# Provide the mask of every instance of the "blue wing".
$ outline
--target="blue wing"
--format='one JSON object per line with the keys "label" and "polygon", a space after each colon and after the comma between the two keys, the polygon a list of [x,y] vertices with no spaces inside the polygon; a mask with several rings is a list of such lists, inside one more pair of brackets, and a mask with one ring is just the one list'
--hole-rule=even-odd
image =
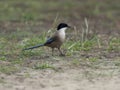
{"label": "blue wing", "polygon": [[46,44],[50,44],[55,41],[55,38],[48,38],[46,42],[44,43]]}

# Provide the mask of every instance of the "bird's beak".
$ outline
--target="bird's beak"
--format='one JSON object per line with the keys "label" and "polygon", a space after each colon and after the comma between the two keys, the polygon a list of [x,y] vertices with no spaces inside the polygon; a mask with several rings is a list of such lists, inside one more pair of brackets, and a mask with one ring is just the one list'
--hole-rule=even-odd
{"label": "bird's beak", "polygon": [[73,28],[70,26],[68,26],[68,28]]}
{"label": "bird's beak", "polygon": [[75,29],[71,26],[68,26],[69,29]]}

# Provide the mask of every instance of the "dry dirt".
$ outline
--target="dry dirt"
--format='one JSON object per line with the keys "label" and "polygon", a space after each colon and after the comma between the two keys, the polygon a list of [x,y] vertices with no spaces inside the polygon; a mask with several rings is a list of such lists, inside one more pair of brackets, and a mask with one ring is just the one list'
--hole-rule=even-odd
{"label": "dry dirt", "polygon": [[[80,59],[80,64],[75,63],[71,60],[75,57],[72,58],[68,57],[52,57],[44,59],[49,61],[46,61],[52,64],[55,68],[55,70],[53,69],[39,69],[37,70],[28,68],[28,67],[23,67],[22,71],[19,72],[11,75],[0,74],[0,82],[1,82],[0,86],[0,90],[120,90],[120,77],[119,75],[120,71],[119,67],[114,65],[115,62],[120,62],[118,61],[120,60],[113,61],[110,59],[105,59],[99,60],[96,62],[89,62],[85,60]],[[31,64],[36,63],[42,62],[46,62],[43,60],[44,61],[34,60],[30,60]],[[33,65],[28,66],[30,67],[31,66]],[[64,60],[67,59],[69,60]],[[51,58],[51,62],[50,60]]]}
{"label": "dry dirt", "polygon": [[90,80],[84,77],[83,73],[83,70],[78,70],[72,69],[67,71],[58,73],[51,70],[46,70],[42,72],[40,71],[31,70],[27,70],[27,74],[28,72],[30,75],[30,77],[28,78],[25,77],[24,72],[23,73],[19,73],[15,75],[10,76],[6,76],[2,75],[4,76],[0,78],[4,78],[6,82],[0,85],[0,90],[120,90],[120,78],[117,76],[112,77],[100,78]]}

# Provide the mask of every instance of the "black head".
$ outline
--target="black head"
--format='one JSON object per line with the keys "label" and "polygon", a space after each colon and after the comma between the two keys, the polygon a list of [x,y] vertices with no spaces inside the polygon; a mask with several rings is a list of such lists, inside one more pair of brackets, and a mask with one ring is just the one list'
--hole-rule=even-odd
{"label": "black head", "polygon": [[63,28],[67,27],[65,28],[69,27],[67,28],[71,27],[69,26],[65,23],[60,23],[57,28],[57,30],[61,30],[59,29]]}

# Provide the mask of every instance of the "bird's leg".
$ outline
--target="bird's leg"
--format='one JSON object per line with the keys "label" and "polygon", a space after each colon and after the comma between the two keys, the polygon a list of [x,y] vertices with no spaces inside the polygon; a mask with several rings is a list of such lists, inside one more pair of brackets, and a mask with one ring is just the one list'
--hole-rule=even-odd
{"label": "bird's leg", "polygon": [[58,48],[59,51],[61,56],[65,56],[65,53],[64,55],[60,48]]}
{"label": "bird's leg", "polygon": [[52,57],[54,54],[54,48],[52,48]]}

